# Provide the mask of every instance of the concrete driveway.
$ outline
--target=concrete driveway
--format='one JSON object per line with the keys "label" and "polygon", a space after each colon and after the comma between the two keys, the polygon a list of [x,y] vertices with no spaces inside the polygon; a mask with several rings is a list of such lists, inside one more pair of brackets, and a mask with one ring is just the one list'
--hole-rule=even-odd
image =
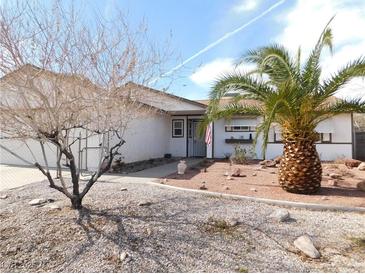
{"label": "concrete driveway", "polygon": [[[47,178],[37,169],[32,167],[12,166],[0,164],[0,191],[8,189],[15,188],[25,185],[41,181]],[[105,181],[118,183],[127,182],[146,182],[153,181],[159,178],[164,177],[176,171],[177,167],[177,163],[176,162],[164,165],[137,172],[123,175],[121,174],[104,174],[98,181]],[[187,159],[186,162],[189,167],[199,164],[203,159]],[[51,173],[54,178],[56,175],[56,171],[52,169]],[[69,173],[66,171],[63,173],[65,177],[69,176]],[[88,176],[80,178],[87,180]]]}
{"label": "concrete driveway", "polygon": [[37,169],[30,167],[11,166],[0,164],[0,191],[7,189],[16,188],[28,184],[41,181],[47,178]]}

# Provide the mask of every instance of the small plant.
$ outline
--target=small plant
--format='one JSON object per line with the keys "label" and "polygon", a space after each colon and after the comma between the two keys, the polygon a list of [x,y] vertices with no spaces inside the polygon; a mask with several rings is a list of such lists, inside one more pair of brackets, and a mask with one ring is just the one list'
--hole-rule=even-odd
{"label": "small plant", "polygon": [[230,159],[233,164],[245,164],[247,161],[247,155],[246,157],[247,152],[245,148],[243,148],[239,145],[235,145],[234,149],[234,153],[235,154],[231,155]]}
{"label": "small plant", "polygon": [[203,226],[203,228],[205,232],[214,233],[228,233],[232,232],[233,227],[230,223],[223,219],[214,218],[213,216],[209,217],[207,221]]}
{"label": "small plant", "polygon": [[351,237],[350,239],[356,247],[365,251],[365,237]]}
{"label": "small plant", "polygon": [[237,271],[239,273],[248,273],[248,269],[244,267],[239,267]]}

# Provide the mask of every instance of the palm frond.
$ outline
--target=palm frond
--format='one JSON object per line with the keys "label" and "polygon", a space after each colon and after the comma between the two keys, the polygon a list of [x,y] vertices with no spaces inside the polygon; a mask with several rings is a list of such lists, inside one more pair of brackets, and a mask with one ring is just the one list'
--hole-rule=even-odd
{"label": "palm frond", "polygon": [[317,42],[309,57],[304,66],[301,78],[303,79],[301,81],[307,92],[312,92],[319,85],[321,73],[320,63],[320,59],[322,51],[324,47],[328,47],[332,53],[333,46],[332,43],[333,38],[332,31],[328,26],[334,18],[333,16],[326,25]]}
{"label": "palm frond", "polygon": [[335,74],[331,78],[327,80],[320,86],[319,91],[320,94],[324,99],[334,95],[337,91],[348,83],[352,79],[356,77],[365,77],[365,57],[361,57],[356,60],[349,63]]}
{"label": "palm frond", "polygon": [[318,124],[319,122],[339,114],[348,113],[365,113],[365,99],[361,98],[355,98],[357,99],[344,100],[340,100],[333,104],[329,104],[329,103],[324,105],[313,113],[314,119],[314,124]]}
{"label": "palm frond", "polygon": [[288,79],[297,80],[299,75],[298,75],[295,64],[291,58],[287,50],[281,45],[273,44],[273,45],[265,47],[260,48],[256,50],[250,50],[241,58],[240,63],[245,61],[257,65],[257,70],[262,74],[267,74],[272,82],[279,83],[284,81],[288,81]]}

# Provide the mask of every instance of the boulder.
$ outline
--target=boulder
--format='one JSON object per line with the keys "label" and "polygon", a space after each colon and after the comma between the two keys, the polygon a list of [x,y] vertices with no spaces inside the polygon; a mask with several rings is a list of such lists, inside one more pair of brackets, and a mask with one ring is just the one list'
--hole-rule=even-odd
{"label": "boulder", "polygon": [[357,185],[357,189],[361,191],[364,191],[365,193],[365,181],[361,181],[363,182],[359,182]]}
{"label": "boulder", "polygon": [[233,177],[240,177],[241,175],[241,169],[239,168],[235,168],[231,175]]}
{"label": "boulder", "polygon": [[365,162],[361,162],[363,163],[359,164],[358,168],[357,166],[358,170],[363,171],[365,171]]}
{"label": "boulder", "polygon": [[264,161],[260,161],[259,163],[261,166],[268,167],[275,167],[275,166],[277,163],[273,160],[262,160]]}
{"label": "boulder", "polygon": [[357,167],[362,163],[360,160],[352,159],[344,159],[344,163],[348,168],[352,168]]}
{"label": "boulder", "polygon": [[315,247],[311,239],[308,235],[305,235],[301,236],[294,241],[294,246],[304,253],[306,255],[310,257],[315,259],[320,257],[320,253],[319,252]]}
{"label": "boulder", "polygon": [[288,211],[285,209],[278,209],[276,210],[269,216],[279,222],[284,222],[290,219],[290,215]]}
{"label": "boulder", "polygon": [[283,156],[277,156],[277,157],[272,160],[277,164],[280,164],[281,160],[282,162]]}
{"label": "boulder", "polygon": [[42,198],[38,198],[40,199],[34,199],[29,202],[29,205],[34,206],[43,204],[47,202],[47,200]]}

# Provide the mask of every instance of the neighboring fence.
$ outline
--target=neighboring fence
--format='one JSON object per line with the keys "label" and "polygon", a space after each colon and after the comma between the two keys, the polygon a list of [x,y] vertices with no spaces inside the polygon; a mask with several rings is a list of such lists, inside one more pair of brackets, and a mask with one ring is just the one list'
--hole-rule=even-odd
{"label": "neighboring fence", "polygon": [[365,132],[355,132],[355,136],[354,149],[355,158],[361,160],[365,160]]}

